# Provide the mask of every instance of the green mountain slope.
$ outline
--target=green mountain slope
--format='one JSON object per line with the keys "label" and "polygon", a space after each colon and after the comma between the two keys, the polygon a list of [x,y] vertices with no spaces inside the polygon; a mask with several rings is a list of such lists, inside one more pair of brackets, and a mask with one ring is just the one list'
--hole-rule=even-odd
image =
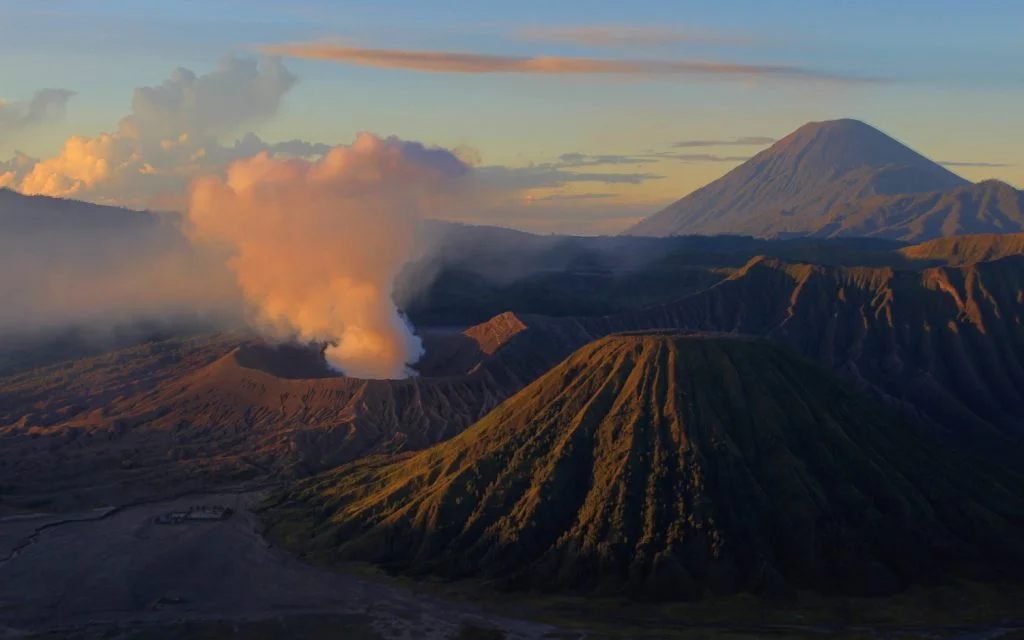
{"label": "green mountain slope", "polygon": [[1007,481],[959,457],[817,367],[767,342],[704,335],[637,334],[613,336],[590,343],[454,439],[408,458],[367,458],[303,483],[277,497],[266,513],[269,534],[310,557],[324,561],[367,560],[404,573],[483,578],[508,587],[615,593],[670,599],[743,591],[774,592],[797,588],[864,594],[889,593],[909,584],[957,577],[998,578],[1024,566],[1024,504]]}

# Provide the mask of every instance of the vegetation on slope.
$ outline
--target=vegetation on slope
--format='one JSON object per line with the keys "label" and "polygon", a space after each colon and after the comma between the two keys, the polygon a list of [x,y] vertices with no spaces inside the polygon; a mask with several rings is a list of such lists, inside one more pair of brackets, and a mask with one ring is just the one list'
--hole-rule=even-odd
{"label": "vegetation on slope", "polygon": [[367,458],[300,484],[278,496],[266,512],[269,534],[316,560],[369,560],[393,571],[486,579],[507,587],[591,591],[677,599],[743,591],[776,593],[794,588],[866,594],[891,593],[909,584],[957,577],[998,578],[1024,566],[1024,504],[1013,490],[817,367],[770,343],[719,337],[640,334],[612,336],[586,346],[454,439],[408,458]]}

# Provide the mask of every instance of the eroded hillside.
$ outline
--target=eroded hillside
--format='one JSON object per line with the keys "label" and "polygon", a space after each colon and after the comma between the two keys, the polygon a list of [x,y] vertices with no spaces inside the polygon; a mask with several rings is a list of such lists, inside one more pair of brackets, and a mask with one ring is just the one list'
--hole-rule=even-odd
{"label": "eroded hillside", "polygon": [[367,560],[395,571],[481,578],[509,587],[629,594],[672,599],[745,591],[772,593],[794,588],[865,594],[890,593],[910,584],[959,577],[1006,578],[1024,564],[1024,506],[1015,484],[978,466],[820,368],[768,342],[728,337],[668,334],[615,335],[587,345],[455,439],[405,459],[373,458],[347,465],[278,495],[266,515],[272,536],[321,561]]}

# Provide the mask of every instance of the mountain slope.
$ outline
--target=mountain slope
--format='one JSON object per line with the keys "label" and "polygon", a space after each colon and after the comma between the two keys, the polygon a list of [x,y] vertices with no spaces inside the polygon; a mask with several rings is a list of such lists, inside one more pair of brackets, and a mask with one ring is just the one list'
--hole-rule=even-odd
{"label": "mountain slope", "polygon": [[838,205],[829,211],[818,228],[809,231],[815,235],[827,237],[848,236],[875,237],[918,242],[936,238],[970,234],[1012,233],[1024,231],[1024,193],[1002,182],[990,180],[945,191],[893,196],[878,196],[858,199]]}
{"label": "mountain slope", "polygon": [[94,358],[68,362],[0,378],[0,487],[4,487],[0,511],[51,499],[78,507],[81,502],[111,504],[193,486],[310,473],[371,453],[423,448],[455,435],[558,362],[562,337],[557,333],[526,332],[522,320],[508,313],[464,332],[429,333],[423,336],[427,352],[418,377],[395,381],[354,379],[336,375],[313,348],[267,345],[249,335],[237,333],[158,341]]}
{"label": "mountain slope", "polygon": [[418,449],[454,436],[587,342],[615,332],[650,329],[683,329],[755,335],[778,342],[840,374],[852,383],[953,439],[956,447],[982,451],[994,459],[1015,458],[1024,448],[1024,255],[996,261],[912,271],[884,268],[820,266],[758,257],[706,291],[641,311],[594,318],[504,314],[464,332],[428,333],[419,378],[400,381],[360,381],[336,376],[305,350],[271,350],[242,335],[167,341],[0,379],[0,485],[17,487],[0,508],[56,496],[116,502],[127,492],[154,492],[191,482],[303,474],[377,452]]}
{"label": "mountain slope", "polygon": [[569,320],[558,331],[563,335],[575,335],[576,345],[616,331],[661,328],[734,332],[769,338],[814,359],[893,403],[966,439],[1024,442],[1024,255],[959,267],[934,267],[915,272],[889,268],[837,267],[792,263],[774,259],[755,259],[717,286],[681,300],[630,314]]}
{"label": "mountain slope", "polygon": [[125,232],[152,228],[160,223],[162,217],[170,217],[169,214],[156,214],[149,212],[95,204],[75,200],[42,196],[27,196],[6,188],[0,188],[0,230],[5,234],[31,231],[40,232],[100,232]]}
{"label": "mountain slope", "polygon": [[889,593],[910,583],[956,577],[999,578],[1024,565],[1024,502],[1007,487],[817,367],[770,343],[719,336],[616,335],[587,345],[455,439],[406,459],[366,459],[303,483],[281,496],[267,514],[271,534],[316,558],[369,560],[393,570],[494,580],[506,586],[625,593],[663,598],[691,598],[710,593],[808,588],[830,592]]}
{"label": "mountain slope", "polygon": [[942,262],[954,266],[997,260],[1009,256],[1024,254],[1024,233],[998,235],[994,234],[979,234],[944,238],[899,249],[900,254],[910,260]]}
{"label": "mountain slope", "polygon": [[967,185],[967,181],[866,124],[855,120],[844,119],[806,124],[719,179],[701,188],[626,231],[630,235],[666,236],[670,235],[731,233],[770,236],[785,233],[805,234],[819,226],[818,221],[835,206],[864,197],[944,190]]}

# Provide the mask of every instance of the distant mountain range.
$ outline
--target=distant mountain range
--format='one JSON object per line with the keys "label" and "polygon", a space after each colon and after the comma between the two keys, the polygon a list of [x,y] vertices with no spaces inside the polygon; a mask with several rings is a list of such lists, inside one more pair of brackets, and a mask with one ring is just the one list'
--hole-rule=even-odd
{"label": "distant mountain range", "polygon": [[1004,233],[1024,231],[1024,193],[1002,182],[990,181],[973,184],[865,123],[847,119],[806,124],[735,169],[627,230],[626,235],[652,236],[738,234],[762,237],[813,236],[867,236],[917,242],[948,236],[971,233]]}

